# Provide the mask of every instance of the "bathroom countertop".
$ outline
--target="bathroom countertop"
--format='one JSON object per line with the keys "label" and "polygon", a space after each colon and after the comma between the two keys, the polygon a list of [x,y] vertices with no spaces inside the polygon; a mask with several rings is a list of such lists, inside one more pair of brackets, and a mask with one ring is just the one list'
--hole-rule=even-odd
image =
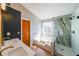
{"label": "bathroom countertop", "polygon": [[[1,48],[1,49],[11,46],[15,47],[13,48],[9,48],[3,51],[2,54],[2,55],[7,56],[8,53],[19,48],[20,47],[21,47],[25,50],[23,51],[26,51],[27,55],[26,53],[26,56],[31,56],[35,55],[35,52],[29,47],[23,43],[17,38],[13,39],[5,41],[4,40],[4,44]],[[21,54],[22,56],[22,53]],[[9,55],[8,54],[8,56],[9,56]]]}

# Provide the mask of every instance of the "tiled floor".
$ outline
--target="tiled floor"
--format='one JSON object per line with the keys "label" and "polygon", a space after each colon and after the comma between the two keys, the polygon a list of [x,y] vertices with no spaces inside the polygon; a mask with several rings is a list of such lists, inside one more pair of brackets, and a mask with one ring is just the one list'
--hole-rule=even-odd
{"label": "tiled floor", "polygon": [[34,45],[34,46],[31,47],[36,53],[35,57],[36,56],[51,56],[51,55],[47,53],[47,52],[40,48]]}

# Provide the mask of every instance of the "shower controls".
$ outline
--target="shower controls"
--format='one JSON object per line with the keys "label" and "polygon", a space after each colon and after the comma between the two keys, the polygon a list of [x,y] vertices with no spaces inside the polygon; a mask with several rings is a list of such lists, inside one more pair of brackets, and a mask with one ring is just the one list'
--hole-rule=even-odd
{"label": "shower controls", "polygon": [[72,31],[72,33],[75,33],[75,31]]}

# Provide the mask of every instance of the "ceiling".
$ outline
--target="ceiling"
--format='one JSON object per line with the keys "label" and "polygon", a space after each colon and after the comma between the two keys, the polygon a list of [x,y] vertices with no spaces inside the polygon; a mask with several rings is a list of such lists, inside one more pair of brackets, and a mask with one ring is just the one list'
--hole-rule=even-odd
{"label": "ceiling", "polygon": [[21,3],[21,5],[28,9],[30,11],[34,14],[38,16],[41,20],[44,19],[45,19],[58,16],[67,14],[71,13],[75,10],[76,6],[76,4],[74,3]]}

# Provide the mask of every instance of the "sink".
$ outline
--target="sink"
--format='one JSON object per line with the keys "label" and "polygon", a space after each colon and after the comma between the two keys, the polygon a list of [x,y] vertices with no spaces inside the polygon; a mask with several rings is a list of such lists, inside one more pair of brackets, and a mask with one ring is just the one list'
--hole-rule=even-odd
{"label": "sink", "polygon": [[15,38],[15,39],[8,40],[4,42],[4,46],[2,46],[2,49],[4,49],[4,48],[9,46],[13,46],[15,48],[10,48],[3,51],[2,54],[4,56],[34,56],[35,55],[35,51],[34,51],[28,46],[19,40],[20,39]]}
{"label": "sink", "polygon": [[27,56],[29,54],[27,53],[26,52],[22,47],[19,47],[7,53],[7,56]]}

